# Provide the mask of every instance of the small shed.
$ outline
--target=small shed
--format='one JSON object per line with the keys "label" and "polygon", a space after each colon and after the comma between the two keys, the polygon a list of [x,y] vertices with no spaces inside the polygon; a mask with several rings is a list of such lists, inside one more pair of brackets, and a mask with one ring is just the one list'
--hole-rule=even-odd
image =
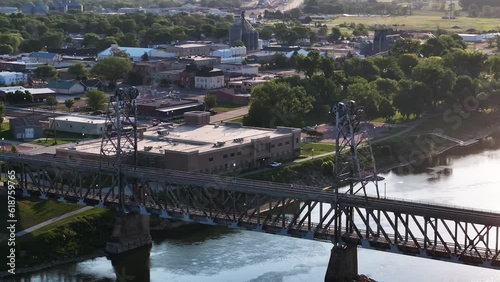
{"label": "small shed", "polygon": [[20,139],[24,140],[29,139],[37,139],[43,137],[43,126],[40,120],[40,116],[36,115],[28,115],[24,116],[9,120],[11,133],[15,139]]}

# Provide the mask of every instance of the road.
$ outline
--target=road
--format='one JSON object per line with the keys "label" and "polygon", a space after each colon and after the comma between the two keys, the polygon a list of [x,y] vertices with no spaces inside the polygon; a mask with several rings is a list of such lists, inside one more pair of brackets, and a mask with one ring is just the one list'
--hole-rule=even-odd
{"label": "road", "polygon": [[91,206],[87,206],[78,210],[67,213],[57,217],[55,217],[51,219],[31,227],[17,233],[16,232],[16,237],[20,237],[46,226],[64,219],[75,215],[86,211],[95,208]]}
{"label": "road", "polygon": [[222,113],[212,116],[211,115],[210,121],[211,123],[215,123],[223,121],[226,121],[240,117],[245,115],[248,114],[249,107],[248,106],[239,109]]}

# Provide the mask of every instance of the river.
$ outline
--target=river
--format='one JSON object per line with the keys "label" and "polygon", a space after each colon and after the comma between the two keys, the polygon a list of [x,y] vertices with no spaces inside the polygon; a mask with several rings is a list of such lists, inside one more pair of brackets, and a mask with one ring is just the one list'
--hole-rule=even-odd
{"label": "river", "polygon": [[[179,239],[164,239],[155,241],[149,254],[149,249],[139,251],[128,257],[123,261],[111,261],[104,257],[58,267],[23,276],[11,281],[123,281],[184,282],[285,281],[289,282],[308,281],[323,281],[330,254],[331,244],[246,231],[236,231],[218,228],[210,228]],[[421,167],[405,174],[394,172],[384,174],[385,180],[380,183],[382,194],[390,197],[500,211],[500,142],[491,141],[487,144],[455,153],[449,153],[433,160],[425,167]],[[370,250],[358,249],[359,272],[380,281],[395,282],[445,281],[456,282],[476,281],[489,282],[500,281],[500,271],[376,251]]]}

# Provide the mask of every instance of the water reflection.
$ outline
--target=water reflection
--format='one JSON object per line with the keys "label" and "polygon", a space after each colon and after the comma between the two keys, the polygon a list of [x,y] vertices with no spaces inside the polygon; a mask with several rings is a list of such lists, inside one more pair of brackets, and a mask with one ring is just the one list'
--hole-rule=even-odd
{"label": "water reflection", "polygon": [[130,251],[124,254],[111,256],[109,258],[111,261],[112,266],[115,273],[117,282],[150,282],[150,256],[151,246],[146,246],[148,247],[144,247]]}

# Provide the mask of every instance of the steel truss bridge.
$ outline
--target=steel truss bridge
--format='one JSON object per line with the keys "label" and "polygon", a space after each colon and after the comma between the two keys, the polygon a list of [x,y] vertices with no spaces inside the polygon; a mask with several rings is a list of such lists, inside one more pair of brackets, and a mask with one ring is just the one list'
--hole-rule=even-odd
{"label": "steel truss bridge", "polygon": [[[317,187],[290,185],[203,174],[146,168],[139,168],[123,165],[122,170],[128,202],[136,203],[135,208],[165,218],[263,232],[280,235],[331,242],[338,236],[346,243],[358,245],[365,248],[490,268],[500,269],[500,214],[492,212],[362,196],[351,194],[340,194],[336,202],[333,192]],[[114,188],[119,181],[114,167],[94,161],[78,159],[57,158],[53,156],[31,156],[0,152],[0,160],[5,161],[8,169],[15,169],[19,192],[46,197],[57,197],[62,200],[78,202],[82,204],[102,206],[118,206],[120,202],[118,189]],[[335,234],[335,230],[341,230],[340,234]]]}

